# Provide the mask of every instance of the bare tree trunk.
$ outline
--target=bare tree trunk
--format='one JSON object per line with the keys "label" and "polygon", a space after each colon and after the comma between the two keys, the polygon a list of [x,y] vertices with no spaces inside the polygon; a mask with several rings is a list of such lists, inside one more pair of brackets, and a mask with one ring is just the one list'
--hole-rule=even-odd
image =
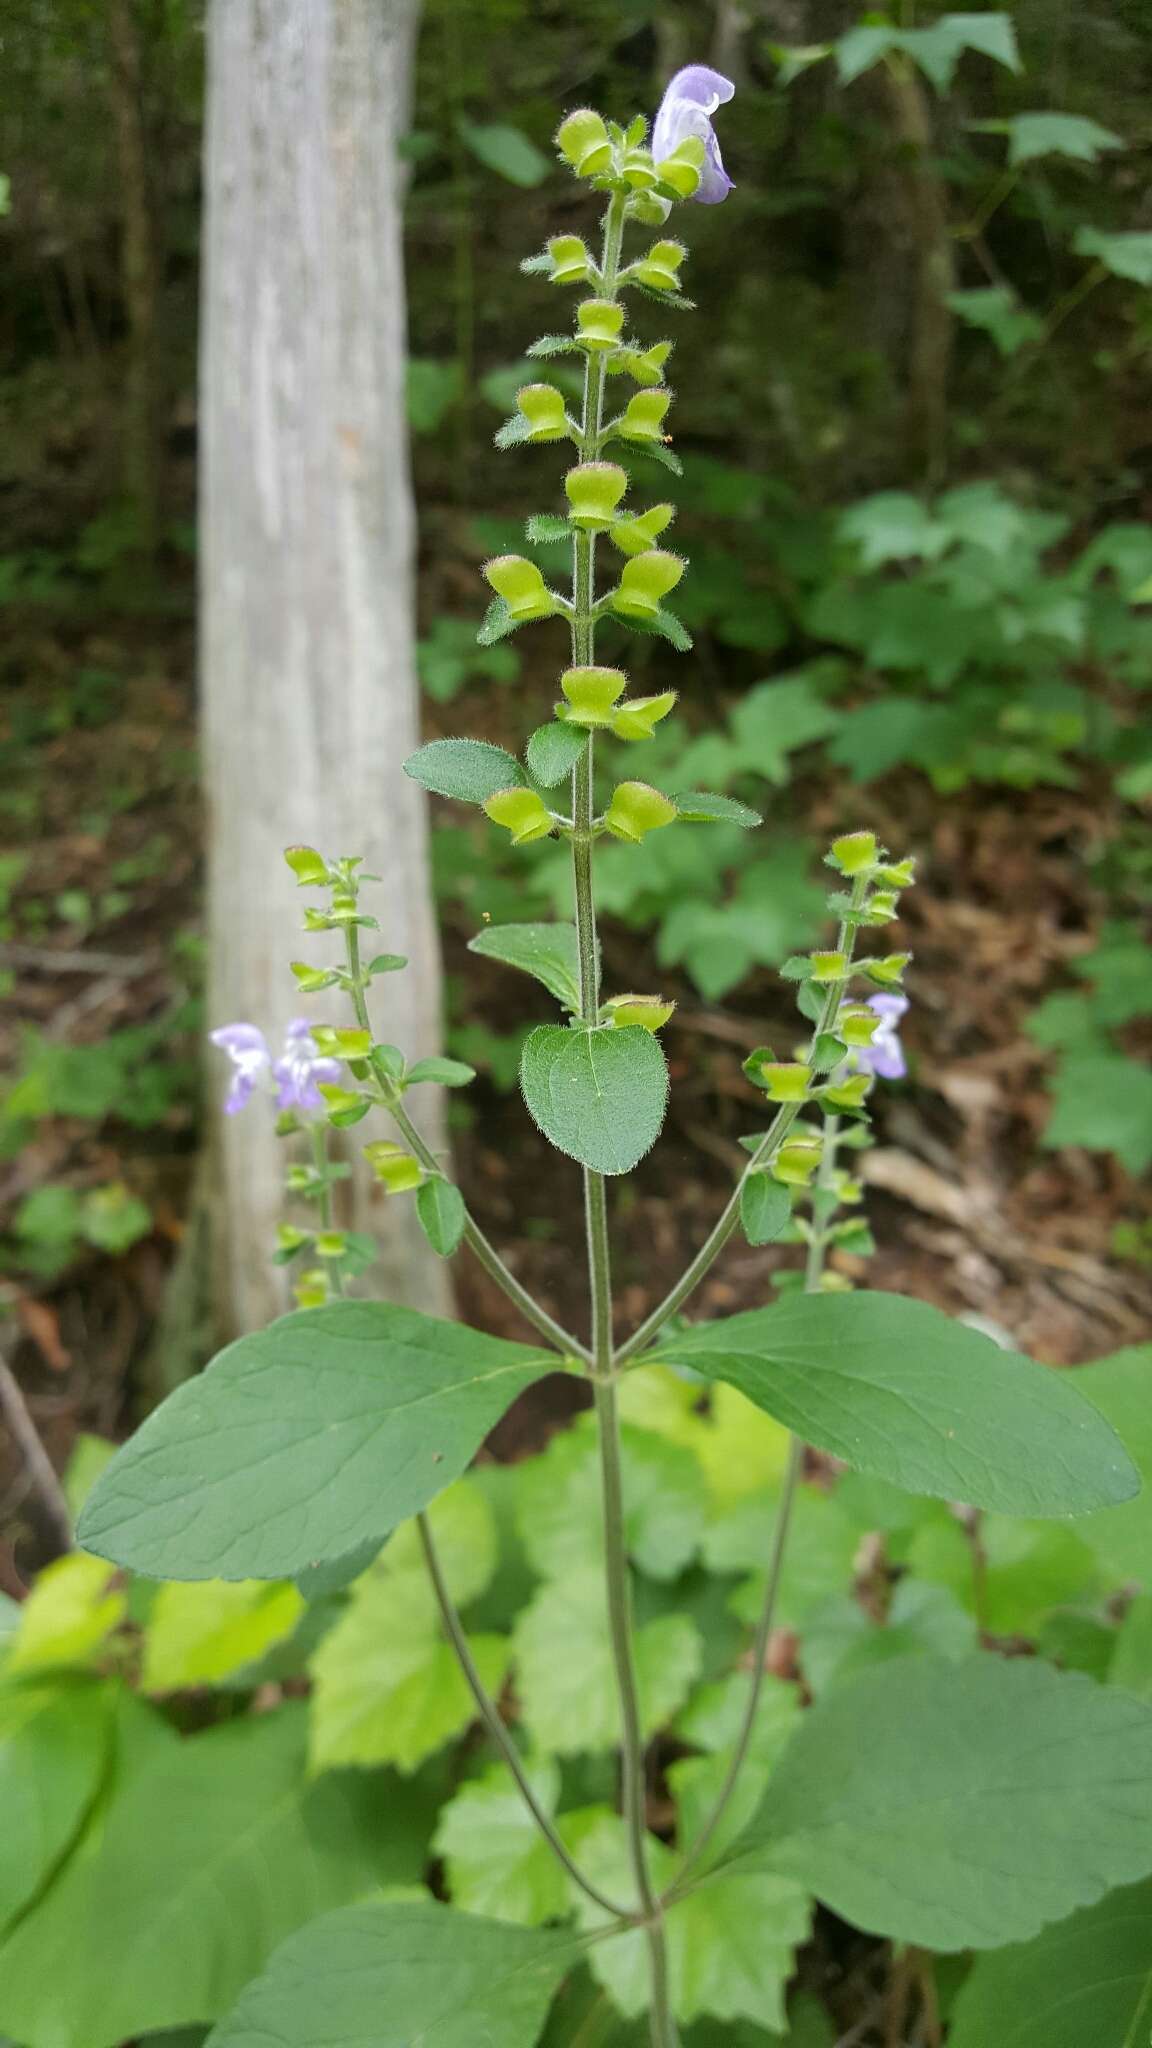
{"label": "bare tree trunk", "polygon": [[120,187],[121,273],[128,330],[128,365],[123,414],[124,483],[138,515],[141,553],[151,560],[159,543],[162,512],[163,396],[164,365],[160,327],[160,240],[145,112],[141,28],[133,0],[109,0],[110,97],[117,142]]}
{"label": "bare tree trunk", "polygon": [[[335,959],[334,936],[301,938],[303,904],[281,852],[291,842],[314,844],[332,856],[359,854],[385,881],[365,891],[382,927],[378,948],[408,955],[408,971],[383,978],[373,989],[376,1030],[412,1056],[435,1050],[440,1022],[439,959],[430,905],[424,798],[400,767],[419,739],[410,593],[413,528],[404,407],[404,305],[397,137],[406,112],[415,0],[211,0],[209,38],[202,358],[202,657],[209,852],[210,1009],[213,1022],[255,1021],[274,1039],[298,1007],[288,962]],[[218,1224],[225,1271],[224,1322],[247,1328],[283,1308],[282,1277],[268,1273],[267,1256],[282,1205],[283,1151],[256,1105],[223,1125]],[[392,1298],[423,1307],[447,1307],[446,1273],[420,1236],[411,1202],[384,1198],[358,1181],[355,1220],[383,1241],[372,1282]],[[337,997],[307,1004],[317,1021],[343,1018]],[[435,1101],[414,1108],[437,1144]]]}
{"label": "bare tree trunk", "polygon": [[878,74],[886,90],[895,131],[904,154],[908,213],[915,258],[908,378],[909,442],[929,480],[938,481],[946,456],[948,384],[952,353],[954,320],[947,298],[957,284],[956,259],[949,218],[946,188],[931,159],[934,145],[930,107],[924,87],[910,63],[881,68]]}

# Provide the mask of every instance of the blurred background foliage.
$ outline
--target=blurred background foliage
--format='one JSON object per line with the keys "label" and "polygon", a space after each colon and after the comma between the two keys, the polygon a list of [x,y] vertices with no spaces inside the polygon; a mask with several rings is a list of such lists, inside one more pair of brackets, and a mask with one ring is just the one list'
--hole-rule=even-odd
{"label": "blurred background foliage", "polygon": [[[682,716],[649,745],[644,772],[733,791],[768,809],[767,831],[662,836],[603,856],[603,896],[631,974],[679,995],[686,1014],[770,1004],[771,968],[812,937],[821,902],[810,847],[846,816],[913,828],[937,896],[1015,897],[1016,879],[973,853],[1012,829],[1055,868],[1036,885],[1033,974],[1005,960],[1006,1012],[1052,1102],[1030,1121],[1027,1141],[1094,1148],[1121,1165],[1117,1251],[1148,1259],[1146,1220],[1126,1183],[1152,1160],[1151,972],[1144,940],[1150,893],[1152,530],[1147,526],[1152,257],[1148,185],[1152,24],[1137,0],[1021,0],[1010,15],[909,0],[888,23],[841,0],[427,0],[407,142],[411,428],[420,525],[419,649],[429,728],[506,738],[553,689],[560,645],[475,647],[481,560],[520,539],[526,497],[552,505],[556,467],[546,452],[495,461],[491,437],[526,372],[524,345],[558,318],[555,292],[515,268],[553,230],[589,226],[581,194],[554,175],[550,141],[559,108],[589,100],[618,115],[651,105],[679,62],[706,56],[738,80],[722,139],[738,192],[730,206],[690,209],[691,288],[702,312],[673,324],[681,480],[658,475],[693,570],[682,591],[696,649],[688,664],[654,641],[638,659],[644,688],[680,687]],[[86,1245],[177,1236],[197,1134],[198,834],[191,640],[195,574],[196,343],[203,22],[195,0],[11,0],[0,80],[3,450],[0,460],[0,976],[22,989],[1,1043],[0,1156],[4,1265],[22,1281],[49,1278]],[[523,859],[450,810],[434,835],[437,886],[448,928],[451,1047],[479,1064],[492,1097],[513,1086],[521,1027],[505,993],[462,980],[462,943],[483,919],[556,914],[566,887],[559,856]],[[954,1001],[926,972],[920,998],[930,1014]],[[967,1015],[936,1052],[975,1050]],[[80,980],[80,957],[109,961],[103,981]]]}

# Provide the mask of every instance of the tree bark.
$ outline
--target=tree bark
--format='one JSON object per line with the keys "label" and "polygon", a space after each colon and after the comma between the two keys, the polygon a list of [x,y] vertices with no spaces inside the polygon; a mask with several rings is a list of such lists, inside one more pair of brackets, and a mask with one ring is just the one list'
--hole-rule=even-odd
{"label": "tree bark", "polygon": [[[303,906],[320,899],[298,890],[281,854],[289,843],[314,844],[330,856],[360,854],[384,882],[367,888],[365,907],[382,921],[376,949],[407,954],[408,970],[381,978],[373,988],[376,1032],[414,1057],[437,1049],[441,974],[429,892],[424,796],[400,769],[419,739],[412,637],[412,513],[404,400],[405,329],[397,139],[406,115],[415,0],[211,0],[202,325],[202,688],[208,819],[210,1021],[254,1021],[275,1041],[302,1006],[317,1021],[346,1021],[338,994],[302,1003],[292,990],[291,959],[336,964],[338,936],[301,937]],[[212,1092],[221,1155],[216,1214],[224,1326],[249,1328],[285,1307],[284,1278],[266,1263],[283,1205],[284,1149],[257,1101],[236,1119],[219,1119],[220,1073]],[[353,1220],[383,1244],[372,1289],[413,1306],[448,1307],[446,1271],[421,1237],[411,1201],[386,1198],[356,1174]],[[436,1145],[438,1103],[419,1090],[412,1108]]]}

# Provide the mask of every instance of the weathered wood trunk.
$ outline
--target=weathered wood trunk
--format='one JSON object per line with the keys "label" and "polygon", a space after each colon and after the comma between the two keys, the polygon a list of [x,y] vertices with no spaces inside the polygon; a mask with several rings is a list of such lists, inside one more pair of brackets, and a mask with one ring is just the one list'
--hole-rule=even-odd
{"label": "weathered wood trunk", "polygon": [[[410,968],[373,988],[376,1032],[413,1056],[436,1049],[440,1015],[439,960],[430,903],[424,798],[400,767],[419,739],[412,641],[412,518],[404,403],[404,304],[397,139],[406,119],[415,0],[213,0],[209,12],[202,360],[202,684],[209,857],[209,1019],[254,1021],[275,1041],[294,1012],[347,1023],[338,995],[299,1003],[288,962],[339,958],[336,935],[302,938],[302,908],[316,897],[297,890],[281,852],[291,842],[314,843],[330,855],[359,854],[385,881],[366,892],[382,926],[377,949],[407,954]],[[284,1275],[268,1272],[267,1255],[282,1206],[283,1150],[258,1102],[221,1122],[217,1212],[225,1326],[250,1327],[286,1306]],[[373,1287],[416,1306],[447,1307],[445,1271],[420,1236],[411,1202],[382,1198],[357,1181],[354,1218],[384,1244]],[[437,1104],[412,1101],[433,1143]]]}

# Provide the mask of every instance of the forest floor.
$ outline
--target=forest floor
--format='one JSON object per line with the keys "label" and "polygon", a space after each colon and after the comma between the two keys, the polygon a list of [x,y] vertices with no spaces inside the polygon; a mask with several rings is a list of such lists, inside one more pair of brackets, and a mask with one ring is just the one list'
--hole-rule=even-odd
{"label": "forest floor", "polygon": [[[6,1105],[0,1125],[0,1289],[7,1351],[58,1464],[77,1430],[116,1435],[135,1409],[168,1273],[181,1240],[200,1139],[200,839],[190,633],[181,613],[93,623],[30,616],[8,644],[0,787],[0,969],[5,986],[0,1055]],[[1108,906],[1087,878],[1099,813],[1090,790],[992,793],[977,788],[942,801],[913,776],[894,776],[869,794],[867,823],[921,856],[922,885],[905,898],[907,941],[915,955],[909,1083],[882,1093],[875,1148],[863,1162],[879,1253],[869,1265],[837,1255],[846,1274],[989,1320],[1036,1357],[1061,1366],[1146,1338],[1152,1306],[1152,1271],[1112,1255],[1116,1225],[1144,1221],[1152,1202],[1109,1155],[1044,1150],[1044,1057],[1023,1029],[1025,1015],[1091,944]],[[606,966],[622,986],[660,987],[680,1004],[664,1037],[675,1084],[665,1137],[613,1204],[621,1323],[638,1322],[709,1228],[744,1157],[737,1140],[757,1119],[740,1061],[765,1038],[785,1043],[796,1025],[787,987],[761,972],[723,1004],[705,1005],[690,986],[638,959],[636,936],[605,930]],[[468,1197],[516,1271],[565,1321],[581,1325],[584,1285],[570,1246],[580,1231],[576,1169],[561,1171],[518,1101],[480,1078],[456,1134],[457,1167]],[[69,1238],[58,1201],[111,1185],[148,1206],[152,1228],[122,1252]],[[522,1023],[523,980],[465,952],[466,932],[447,931],[446,968],[466,981],[473,1011],[494,1032]],[[757,1252],[734,1240],[692,1306],[713,1316],[762,1302],[771,1263],[795,1261],[796,1251]],[[502,1333],[522,1335],[514,1313],[477,1268],[458,1262],[461,1313]],[[798,787],[813,841],[828,840],[843,822],[842,795],[815,779]],[[0,1532],[13,1536],[25,1510],[25,1479],[12,1458],[0,1467]],[[525,1443],[524,1426],[504,1434],[506,1453]]]}

